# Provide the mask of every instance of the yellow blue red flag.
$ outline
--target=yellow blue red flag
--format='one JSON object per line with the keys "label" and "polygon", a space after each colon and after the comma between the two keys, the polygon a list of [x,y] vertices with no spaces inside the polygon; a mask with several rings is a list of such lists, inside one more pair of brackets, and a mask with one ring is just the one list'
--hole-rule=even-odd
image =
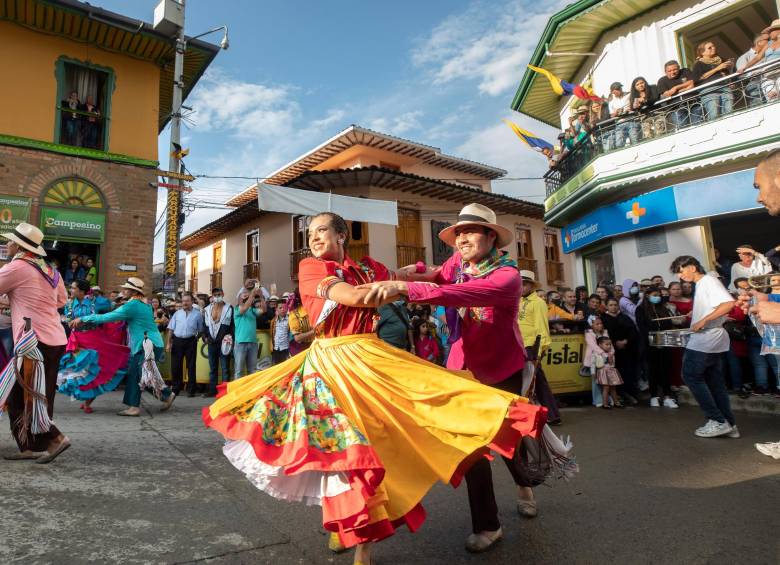
{"label": "yellow blue red flag", "polygon": [[533,149],[540,152],[545,148],[553,150],[553,145],[530,132],[521,128],[509,120],[503,119],[502,121],[508,125],[520,139]]}

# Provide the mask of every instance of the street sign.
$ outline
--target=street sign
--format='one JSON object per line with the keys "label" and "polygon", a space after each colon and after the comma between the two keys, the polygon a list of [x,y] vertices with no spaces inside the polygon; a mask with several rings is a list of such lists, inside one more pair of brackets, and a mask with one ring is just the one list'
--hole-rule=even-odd
{"label": "street sign", "polygon": [[183,192],[190,193],[192,192],[192,188],[188,186],[175,184],[165,183],[157,183],[157,186],[161,188],[165,188],[173,190]]}
{"label": "street sign", "polygon": [[3,230],[13,231],[16,226],[23,222],[27,222],[29,218],[31,199],[29,198],[0,194],[0,224]]}
{"label": "street sign", "polygon": [[165,240],[165,249],[164,274],[168,277],[176,278],[178,270],[179,240],[179,216],[181,205],[181,192],[174,190],[169,190],[167,197],[167,210]]}
{"label": "street sign", "polygon": [[58,208],[42,207],[40,215],[40,226],[46,238],[51,239],[61,239],[78,241],[101,242],[105,241],[106,219],[106,213],[87,211],[81,208]]}
{"label": "street sign", "polygon": [[165,177],[169,179],[174,179],[192,182],[195,180],[195,177],[191,175],[183,173],[178,173],[170,171],[157,170],[157,175],[161,177]]}
{"label": "street sign", "polygon": [[121,263],[123,264],[118,264],[117,268],[118,266],[119,271],[126,272],[137,272],[137,265],[133,264],[125,264]]}

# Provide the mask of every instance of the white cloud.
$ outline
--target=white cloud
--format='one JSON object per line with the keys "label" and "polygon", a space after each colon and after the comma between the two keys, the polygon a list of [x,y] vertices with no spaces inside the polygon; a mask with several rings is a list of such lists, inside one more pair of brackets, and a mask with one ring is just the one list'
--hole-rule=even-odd
{"label": "white cloud", "polygon": [[394,117],[382,117],[370,119],[366,122],[366,127],[380,132],[399,136],[404,135],[411,131],[420,130],[421,126],[420,119],[423,115],[423,111],[418,110],[404,112]]}
{"label": "white cloud", "polygon": [[534,2],[527,0],[509,0],[503,3],[480,1],[474,2],[462,13],[448,17],[433,30],[413,51],[412,60],[414,64],[431,72],[435,84],[444,84],[460,79],[478,81],[478,88],[481,93],[496,96],[504,93],[517,85],[524,71],[524,66],[528,61],[550,16],[566,4],[566,0],[557,0],[549,2]]}

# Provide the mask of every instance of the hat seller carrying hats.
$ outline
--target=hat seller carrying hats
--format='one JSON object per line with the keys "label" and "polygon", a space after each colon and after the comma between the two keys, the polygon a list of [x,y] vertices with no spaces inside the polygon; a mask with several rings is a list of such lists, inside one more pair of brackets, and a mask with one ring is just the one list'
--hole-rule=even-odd
{"label": "hat seller carrying hats", "polygon": [[36,227],[30,224],[23,222],[16,226],[14,232],[8,232],[0,234],[4,238],[15,243],[25,250],[40,256],[47,256],[46,252],[41,245],[44,235],[42,231]]}
{"label": "hat seller carrying hats", "polygon": [[475,203],[465,206],[460,212],[456,224],[446,228],[439,233],[439,238],[445,243],[453,247],[456,247],[456,230],[464,226],[480,226],[491,230],[497,234],[496,247],[501,248],[505,247],[513,241],[513,235],[512,231],[496,223],[496,214],[489,208],[480,204]]}

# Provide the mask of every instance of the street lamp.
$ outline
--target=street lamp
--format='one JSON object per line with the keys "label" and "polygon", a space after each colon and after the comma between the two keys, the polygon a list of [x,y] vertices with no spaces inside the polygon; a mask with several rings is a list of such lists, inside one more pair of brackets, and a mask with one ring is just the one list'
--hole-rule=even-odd
{"label": "street lamp", "polygon": [[227,50],[229,47],[228,28],[225,24],[225,26],[220,26],[190,38],[187,40],[193,40],[218,31],[220,30],[224,30],[224,34],[222,39],[219,45],[222,50]]}

